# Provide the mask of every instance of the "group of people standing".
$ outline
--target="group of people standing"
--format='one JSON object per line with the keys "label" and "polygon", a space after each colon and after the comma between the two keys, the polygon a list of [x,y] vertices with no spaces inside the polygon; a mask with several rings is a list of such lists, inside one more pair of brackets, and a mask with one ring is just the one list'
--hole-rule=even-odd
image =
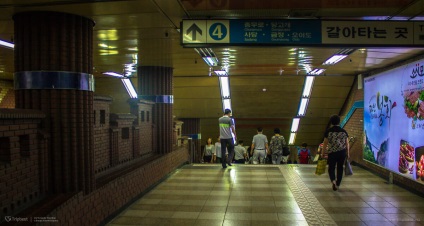
{"label": "group of people standing", "polygon": [[[263,130],[261,127],[257,129],[257,134],[253,137],[252,144],[249,152],[243,145],[243,140],[239,140],[235,147],[234,141],[236,140],[236,134],[233,121],[231,117],[231,109],[226,109],[223,115],[219,120],[220,135],[214,145],[212,143],[212,139],[209,137],[203,153],[203,158],[204,162],[208,162],[213,163],[213,162],[222,163],[222,167],[225,168],[232,165],[233,159],[235,163],[244,163],[248,161],[252,161],[253,164],[264,163],[267,155],[272,155],[272,164],[280,164],[283,154],[283,149],[286,145],[285,139],[280,133],[280,129],[278,128],[274,129],[274,135],[269,143],[267,137],[263,134]],[[251,160],[249,158],[251,155]]]}
{"label": "group of people standing", "polygon": [[[247,151],[243,145],[243,140],[239,141],[236,147],[233,142],[237,138],[234,123],[231,117],[231,109],[225,109],[223,116],[219,118],[219,125],[220,135],[215,145],[212,145],[212,139],[208,138],[208,143],[205,147],[204,158],[204,162],[220,162],[225,170],[227,166],[232,166],[233,157],[237,163],[244,163],[248,157]],[[331,127],[324,134],[324,142],[320,148],[323,150],[320,154],[328,158],[328,174],[334,191],[338,190],[342,180],[343,174],[343,166],[345,161],[350,158],[349,145],[349,137],[347,132],[339,126],[340,122],[340,117],[334,114],[330,119]],[[257,133],[253,138],[250,153],[253,158],[253,164],[264,163],[267,154],[271,154],[273,164],[279,164],[283,155],[283,149],[286,145],[285,139],[280,133],[280,128],[274,128],[274,135],[268,145],[267,137],[263,134],[262,128],[258,128]],[[298,152],[299,161],[305,161],[310,158],[310,151],[306,148],[307,144],[305,142]],[[337,177],[336,174],[336,167],[337,169]]]}

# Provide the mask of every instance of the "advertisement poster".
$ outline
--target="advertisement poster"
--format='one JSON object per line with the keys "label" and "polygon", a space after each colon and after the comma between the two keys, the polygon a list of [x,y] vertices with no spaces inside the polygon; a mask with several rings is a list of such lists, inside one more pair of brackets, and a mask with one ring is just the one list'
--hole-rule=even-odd
{"label": "advertisement poster", "polygon": [[417,181],[424,184],[424,60],[420,60],[364,79],[364,159],[379,165],[399,174]]}

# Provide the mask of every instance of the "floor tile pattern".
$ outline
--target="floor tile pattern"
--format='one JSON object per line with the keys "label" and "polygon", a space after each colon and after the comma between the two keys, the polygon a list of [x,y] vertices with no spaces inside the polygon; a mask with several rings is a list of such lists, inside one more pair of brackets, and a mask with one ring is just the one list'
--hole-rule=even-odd
{"label": "floor tile pattern", "polygon": [[223,169],[219,164],[191,164],[177,170],[169,177],[130,206],[107,224],[111,226],[120,225],[199,225],[224,226],[241,225],[245,226],[256,225],[340,225],[346,226],[355,225],[412,225],[424,225],[424,198],[395,185],[386,183],[383,179],[367,171],[357,167],[353,167],[354,175],[344,178],[338,191],[333,191],[327,174],[315,175],[315,165],[236,165]]}
{"label": "floor tile pattern", "polygon": [[292,168],[295,167],[299,167],[296,165],[285,165],[279,167],[283,175],[286,179],[291,191],[305,218],[309,225],[337,225],[334,221],[324,208],[305,184],[300,177]]}

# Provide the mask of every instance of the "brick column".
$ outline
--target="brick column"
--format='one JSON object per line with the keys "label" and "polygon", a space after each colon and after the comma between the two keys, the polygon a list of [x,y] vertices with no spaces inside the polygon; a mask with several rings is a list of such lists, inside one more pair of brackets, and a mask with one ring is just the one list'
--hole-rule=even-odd
{"label": "brick column", "polygon": [[168,153],[172,151],[173,135],[173,83],[173,70],[171,67],[149,66],[140,66],[138,69],[138,93],[140,94],[139,98],[155,102],[153,109],[152,116],[153,122],[156,126],[156,142],[157,152],[163,154]]}
{"label": "brick column", "polygon": [[42,123],[43,130],[51,134],[48,159],[49,171],[49,190],[53,193],[61,193],[81,191],[87,193],[94,189],[93,140],[93,67],[92,58],[93,28],[94,24],[92,20],[80,16],[56,12],[42,12],[38,11],[14,14],[15,66],[15,78],[16,108],[35,109],[43,111],[47,117]]}
{"label": "brick column", "polygon": [[182,118],[184,119],[180,119],[183,123],[182,130],[182,134],[183,136],[187,136],[191,138],[194,146],[193,156],[190,156],[191,160],[195,163],[199,163],[201,159],[202,150],[201,149],[201,139],[200,135],[201,131],[200,120],[199,118]]}

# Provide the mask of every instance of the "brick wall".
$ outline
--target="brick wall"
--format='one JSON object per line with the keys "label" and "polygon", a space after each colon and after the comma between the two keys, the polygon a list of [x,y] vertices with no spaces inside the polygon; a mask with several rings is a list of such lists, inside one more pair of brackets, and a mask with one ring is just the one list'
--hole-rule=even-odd
{"label": "brick wall", "polygon": [[115,153],[117,158],[116,161],[119,163],[127,162],[134,158],[133,153],[133,123],[137,116],[130,114],[119,114],[111,113],[110,118],[111,130],[116,131],[117,139],[117,146],[118,144],[117,150],[112,149],[112,153]]}
{"label": "brick wall", "polygon": [[[69,193],[53,194],[49,187],[51,170],[49,164],[48,146],[50,135],[40,130],[43,120],[46,116],[41,112],[33,110],[11,109],[0,109],[0,206],[1,216],[27,217],[40,216],[46,216],[48,213],[62,225],[96,225],[141,194],[147,189],[157,183],[168,174],[189,160],[189,150],[190,144],[186,143],[180,146],[175,145],[173,151],[164,155],[157,155],[154,144],[155,137],[154,132],[155,126],[152,121],[152,107],[154,103],[141,101],[138,105],[137,116],[130,114],[116,114],[110,113],[110,105],[113,98],[96,96],[93,101],[93,105],[94,161],[93,170],[96,176],[96,188],[90,192]],[[141,119],[141,111],[144,115],[144,120]],[[0,224],[5,219],[1,217]],[[116,162],[112,164],[115,157]]]}
{"label": "brick wall", "polygon": [[[388,179],[389,177],[390,171],[378,165],[371,163],[367,161],[363,160],[363,145],[364,141],[363,124],[363,119],[364,109],[360,108],[355,110],[355,111],[349,120],[344,127],[344,128],[348,133],[350,137],[354,137],[354,140],[350,142],[351,146],[350,153],[352,161],[365,168],[379,175],[384,178]],[[357,81],[355,81],[350,93],[342,110],[340,115],[342,119],[344,118],[351,108],[355,101],[363,100],[364,95],[363,89],[358,89]],[[424,185],[412,180],[395,173],[394,172],[393,178],[394,183],[403,186],[420,194],[424,196]]]}
{"label": "brick wall", "polygon": [[112,101],[112,98],[104,96],[94,96],[94,103],[93,107],[94,111],[94,164],[95,173],[103,171],[111,167],[110,150],[109,119],[110,109],[110,105]]}
{"label": "brick wall", "polygon": [[15,94],[13,86],[13,81],[7,80],[0,80],[0,108],[14,108],[15,106]]}
{"label": "brick wall", "polygon": [[[32,110],[12,109],[0,109],[0,212],[0,216],[12,216],[42,199],[46,194],[47,184],[47,166],[43,164],[47,154],[47,142],[48,137],[43,135],[38,129],[38,125],[45,116],[42,112]],[[5,218],[1,217],[0,223]]]}
{"label": "brick wall", "polygon": [[[357,108],[345,125],[344,128],[348,133],[349,137],[353,137],[350,143],[350,154],[352,160],[359,163],[362,159],[363,153],[362,155],[363,131],[363,108]],[[340,115],[342,120],[344,119],[356,101],[363,101],[364,95],[363,89],[358,89],[358,78],[356,78],[348,97],[342,110]]]}
{"label": "brick wall", "polygon": [[131,113],[137,117],[136,122],[136,126],[137,124],[139,128],[140,138],[140,155],[144,155],[152,153],[155,149],[153,145],[154,143],[154,138],[153,134],[155,134],[155,129],[152,118],[152,111],[154,103],[149,101],[143,100],[130,100],[131,109]]}

